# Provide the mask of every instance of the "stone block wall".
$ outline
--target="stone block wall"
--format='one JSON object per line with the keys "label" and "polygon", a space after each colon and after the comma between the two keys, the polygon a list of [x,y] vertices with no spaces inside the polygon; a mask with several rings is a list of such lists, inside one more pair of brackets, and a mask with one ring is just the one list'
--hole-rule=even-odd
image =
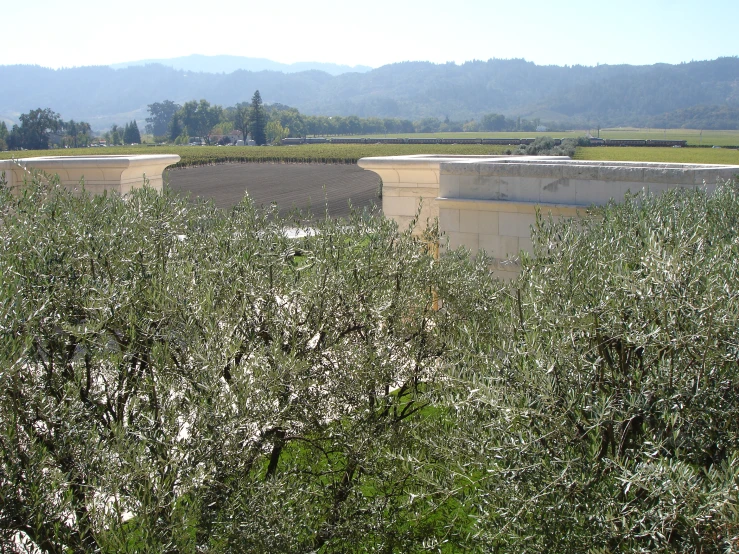
{"label": "stone block wall", "polygon": [[483,250],[494,258],[493,271],[504,278],[514,277],[519,271],[518,256],[521,251],[531,252],[531,231],[537,209],[556,218],[581,216],[589,206],[605,204],[612,199],[621,199],[629,192],[636,193],[644,188],[656,194],[675,187],[713,189],[718,181],[733,179],[739,174],[739,166],[634,162],[593,162],[573,160],[565,157],[489,156],[420,156],[365,158],[359,161],[360,167],[377,172],[383,180],[383,212],[403,226],[407,225],[418,212],[421,198],[423,202],[415,232],[419,233],[428,221],[437,217],[448,248],[467,247],[473,254]]}
{"label": "stone block wall", "polygon": [[19,159],[15,160],[0,160],[0,173],[5,173],[6,181],[12,190],[18,190],[29,177],[32,169],[58,175],[62,184],[66,187],[74,188],[79,187],[80,181],[84,180],[85,190],[93,194],[100,194],[106,191],[126,194],[135,188],[143,186],[144,182],[148,181],[149,185],[157,190],[161,190],[163,185],[162,175],[165,168],[180,161],[180,156],[171,154],[166,155],[76,156],[55,156]]}

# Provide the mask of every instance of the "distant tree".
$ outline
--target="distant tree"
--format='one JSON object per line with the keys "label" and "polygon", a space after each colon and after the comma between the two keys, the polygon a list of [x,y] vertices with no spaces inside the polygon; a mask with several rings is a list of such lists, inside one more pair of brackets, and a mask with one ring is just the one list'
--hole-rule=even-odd
{"label": "distant tree", "polygon": [[121,143],[123,133],[120,128],[117,124],[113,124],[110,130],[106,135],[109,145],[113,146],[117,145]]}
{"label": "distant tree", "polygon": [[478,122],[474,120],[470,120],[470,121],[464,123],[463,127],[463,131],[466,132],[476,132],[479,130],[479,126]]}
{"label": "distant tree", "polygon": [[180,117],[182,122],[187,129],[189,133],[193,133],[197,136],[202,137],[209,143],[211,130],[220,120],[222,112],[221,106],[216,105],[212,106],[205,99],[201,99],[199,103],[193,100],[185,103],[177,113]]}
{"label": "distant tree", "polygon": [[277,119],[283,128],[290,128],[290,136],[297,136],[295,137],[305,136],[308,132],[304,116],[295,108],[278,104],[270,107],[269,120]]}
{"label": "distant tree", "polygon": [[267,143],[278,143],[284,138],[288,137],[290,134],[290,129],[281,125],[279,119],[273,119],[268,122],[265,131]]}
{"label": "distant tree", "polygon": [[156,136],[162,136],[167,135],[172,121],[176,112],[182,107],[170,100],[165,100],[159,104],[159,102],[148,105],[148,111],[152,117],[146,118],[147,125],[145,131]]}
{"label": "distant tree", "polygon": [[17,150],[22,148],[22,139],[20,129],[17,125],[13,125],[6,142],[9,150]]}
{"label": "distant tree", "polygon": [[170,141],[174,141],[181,135],[182,135],[184,130],[182,125],[180,116],[176,113],[172,118],[168,128],[168,136]]}
{"label": "distant tree", "polygon": [[123,142],[127,144],[141,144],[141,139],[140,132],[137,125],[137,122],[134,120],[129,123],[127,123],[125,129],[123,137]]}
{"label": "distant tree", "polygon": [[360,134],[362,131],[362,123],[357,116],[352,115],[345,118],[346,123],[346,127],[348,134]]}
{"label": "distant tree", "polygon": [[427,117],[415,123],[416,132],[423,133],[434,133],[439,131],[441,125],[441,121],[437,118],[433,117]]}
{"label": "distant tree", "polygon": [[493,113],[484,115],[479,125],[480,130],[487,131],[504,131],[506,124],[506,120],[504,116],[500,114]]}
{"label": "distant tree", "polygon": [[245,103],[238,103],[233,112],[233,127],[242,133],[242,137],[245,145],[247,144],[250,116],[249,104]]}
{"label": "distant tree", "polygon": [[398,132],[403,133],[413,133],[415,132],[415,128],[413,122],[407,119],[404,119],[399,121],[400,128]]}
{"label": "distant tree", "polygon": [[256,90],[252,98],[251,103],[250,124],[252,137],[257,145],[264,145],[266,142],[266,131],[267,117],[259,90]]}
{"label": "distant tree", "polygon": [[12,142],[16,148],[35,149],[49,149],[50,133],[59,131],[62,125],[62,121],[59,115],[48,108],[44,109],[39,108],[26,114],[21,114],[19,118],[21,123],[20,127],[14,126],[11,132],[12,138]]}
{"label": "distant tree", "polygon": [[9,133],[5,122],[0,122],[0,151],[8,149],[7,140]]}

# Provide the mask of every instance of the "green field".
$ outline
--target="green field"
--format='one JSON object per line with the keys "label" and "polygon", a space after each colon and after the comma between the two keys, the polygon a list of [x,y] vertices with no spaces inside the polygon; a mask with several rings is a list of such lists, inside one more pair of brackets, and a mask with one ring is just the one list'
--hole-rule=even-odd
{"label": "green field", "polygon": [[[390,134],[381,136],[391,138],[513,138],[534,138],[540,136],[550,136],[556,138],[575,138],[589,134],[606,139],[685,140],[692,146],[739,146],[739,130],[708,130],[704,131],[689,129],[666,129],[610,128],[606,129],[575,130],[567,131],[526,132],[473,132],[439,133]],[[378,135],[363,135],[369,139]]]}
{"label": "green field", "polygon": [[647,147],[586,147],[577,149],[575,159],[586,160],[611,161],[633,161],[656,162],[687,163],[716,164],[739,165],[739,150],[720,148],[722,149],[702,148],[669,148]]}

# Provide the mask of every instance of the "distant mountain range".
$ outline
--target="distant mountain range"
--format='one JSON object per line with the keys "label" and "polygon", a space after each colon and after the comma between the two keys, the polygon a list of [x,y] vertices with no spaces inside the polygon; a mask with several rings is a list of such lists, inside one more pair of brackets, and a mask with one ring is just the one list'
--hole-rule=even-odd
{"label": "distant mountain range", "polygon": [[353,66],[316,62],[301,62],[290,64],[279,63],[268,59],[226,55],[220,55],[210,56],[194,54],[187,56],[165,59],[153,59],[134,61],[109,65],[114,69],[121,69],[129,67],[157,64],[183,71],[214,73],[232,73],[239,70],[243,70],[256,72],[263,71],[275,71],[285,73],[295,73],[314,70],[322,71],[331,75],[338,75],[350,72],[364,73],[372,70],[372,67],[359,65]]}
{"label": "distant mountain range", "polygon": [[739,128],[739,58],[732,57],[674,65],[662,64],[647,66],[539,66],[523,60],[493,60],[468,62],[460,65],[408,62],[393,64],[364,72],[355,71],[333,75],[318,69],[295,72],[238,69],[228,73],[226,60],[211,66],[209,72],[179,69],[154,62],[117,69],[110,67],[84,67],[54,70],[35,66],[0,66],[0,118],[11,124],[30,109],[50,107],[64,118],[88,121],[98,131],[136,118],[141,128],[147,115],[147,105],[167,99],[179,103],[200,98],[225,106],[247,101],[258,88],[265,103],[280,103],[298,108],[303,114],[406,118],[413,120],[430,117],[460,121],[479,118],[488,113],[558,122],[574,126],[689,126],[695,128]]}

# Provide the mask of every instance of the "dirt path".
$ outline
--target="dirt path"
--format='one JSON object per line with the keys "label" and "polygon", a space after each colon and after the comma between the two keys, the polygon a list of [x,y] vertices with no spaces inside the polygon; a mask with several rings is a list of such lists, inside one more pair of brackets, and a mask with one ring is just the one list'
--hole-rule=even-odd
{"label": "dirt path", "polygon": [[260,205],[268,205],[273,202],[277,204],[283,215],[294,208],[312,211],[316,215],[324,215],[327,204],[329,213],[333,218],[349,215],[349,203],[358,208],[382,203],[378,197],[379,178],[375,173],[363,170],[355,165],[299,164],[269,164],[248,163],[244,164],[228,164],[169,170],[169,183],[174,190],[200,197],[212,198],[218,207],[231,208],[243,198],[245,191]]}

